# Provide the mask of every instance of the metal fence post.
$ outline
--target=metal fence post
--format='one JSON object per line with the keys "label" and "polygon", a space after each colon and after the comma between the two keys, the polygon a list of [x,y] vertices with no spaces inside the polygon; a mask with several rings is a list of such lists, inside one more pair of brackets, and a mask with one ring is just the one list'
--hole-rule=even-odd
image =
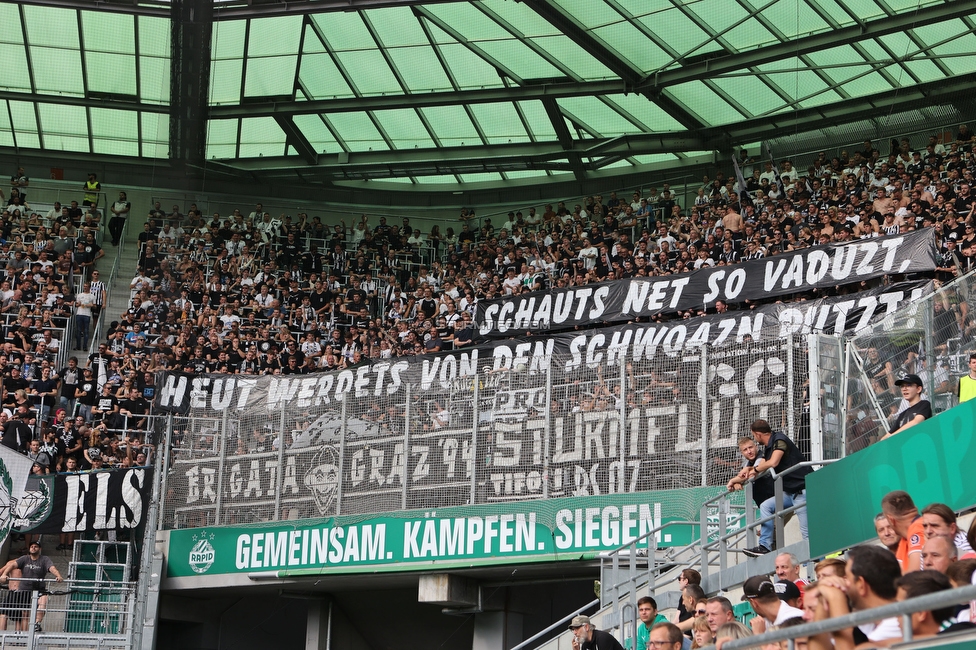
{"label": "metal fence post", "polygon": [[756,513],[754,502],[754,484],[752,480],[745,482],[745,513],[746,529],[747,548],[751,548],[756,546],[757,542],[755,530]]}
{"label": "metal fence post", "polygon": [[707,577],[708,573],[709,560],[708,545],[710,541],[708,532],[707,511],[707,505],[702,505],[700,512],[700,517],[699,521],[700,529],[701,555],[699,571],[703,580]]}
{"label": "metal fence post", "polygon": [[552,358],[550,358],[546,374],[546,384],[544,416],[544,445],[543,454],[543,478],[542,493],[543,499],[549,498],[550,476],[550,463],[552,428]]}
{"label": "metal fence post", "polygon": [[278,452],[278,467],[276,475],[275,498],[275,511],[273,521],[281,520],[281,507],[283,486],[285,467],[285,452],[286,444],[285,437],[286,431],[285,427],[287,411],[286,403],[282,401],[282,406],[280,424]]}
{"label": "metal fence post", "polygon": [[[215,523],[219,525],[221,520],[223,481],[226,459],[227,441],[228,409],[225,409],[222,414],[221,435],[216,485],[217,489],[215,507]],[[241,434],[239,429],[238,434]]]}
{"label": "metal fence post", "polygon": [[[934,311],[935,300],[946,300],[942,292],[937,294],[925,302],[923,315],[925,344],[925,367],[929,372],[924,373],[926,386],[925,384],[924,391],[930,403],[934,415],[938,414],[936,410],[935,380],[936,370],[936,353],[933,332],[936,325]],[[917,374],[922,374],[916,369]]]}
{"label": "metal fence post", "polygon": [[345,394],[341,403],[341,420],[340,437],[339,460],[339,477],[337,489],[336,504],[336,515],[342,514],[342,505],[345,465],[344,466],[347,434],[347,402]]}
{"label": "metal fence post", "polygon": [[474,505],[476,501],[478,466],[478,433],[480,414],[480,386],[481,376],[476,367],[476,372],[473,379],[473,416],[471,442],[471,473],[470,496],[469,505]]}
{"label": "metal fence post", "polygon": [[405,420],[403,440],[403,461],[401,477],[402,481],[402,489],[401,508],[405,510],[408,506],[408,476],[410,448],[411,408],[411,383],[405,382],[405,391],[406,399],[404,416]]}
{"label": "metal fence post", "polygon": [[775,526],[775,540],[776,548],[782,548],[785,544],[785,527],[783,514],[781,514],[784,508],[784,502],[783,479],[776,475],[774,482],[775,516],[774,520]]}
{"label": "metal fence post", "polygon": [[616,493],[626,493],[626,444],[628,432],[627,429],[627,405],[626,392],[627,388],[626,375],[626,364],[624,358],[619,356],[620,374],[620,396],[619,419],[619,460],[620,464],[619,477]]}
{"label": "metal fence post", "polygon": [[786,372],[787,380],[786,384],[787,396],[787,425],[793,440],[797,439],[798,435],[795,412],[796,412],[795,403],[794,381],[795,375],[794,344],[798,339],[791,335],[787,341],[786,352]]}
{"label": "metal fence post", "polygon": [[170,471],[172,447],[172,437],[174,422],[174,413],[169,413],[167,417],[166,429],[162,447],[162,463],[161,467],[162,475],[162,487],[160,497],[160,510],[163,527],[165,527],[166,510],[165,509],[168,492],[168,479]]}
{"label": "metal fence post", "polygon": [[[816,334],[809,334],[807,338],[808,344],[808,360],[809,396],[810,408],[809,412],[810,444],[810,460],[822,460],[824,456],[824,440],[822,422],[823,417],[822,410],[820,364],[820,337]],[[792,389],[792,374],[788,386]],[[794,409],[790,408],[789,413]]]}
{"label": "metal fence post", "polygon": [[698,393],[701,405],[701,443],[702,450],[701,467],[702,473],[701,484],[702,488],[707,486],[708,453],[709,431],[708,422],[709,418],[707,393],[708,377],[708,352],[707,345],[702,345],[700,356],[700,368],[698,386]]}
{"label": "metal fence post", "polygon": [[850,342],[841,337],[838,338],[838,349],[840,374],[839,401],[840,405],[839,414],[839,429],[840,441],[839,458],[843,458],[847,456],[848,409],[849,374],[848,370],[850,355]]}

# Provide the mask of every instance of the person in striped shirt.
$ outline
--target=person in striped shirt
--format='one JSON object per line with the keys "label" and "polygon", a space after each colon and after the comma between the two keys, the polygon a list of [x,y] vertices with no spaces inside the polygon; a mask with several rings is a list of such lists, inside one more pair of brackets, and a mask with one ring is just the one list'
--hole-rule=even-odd
{"label": "person in striped shirt", "polygon": [[100,312],[107,302],[107,286],[100,278],[100,272],[94,269],[91,274],[90,289],[90,293],[95,297],[95,301],[91,308],[92,316],[92,323],[97,323]]}

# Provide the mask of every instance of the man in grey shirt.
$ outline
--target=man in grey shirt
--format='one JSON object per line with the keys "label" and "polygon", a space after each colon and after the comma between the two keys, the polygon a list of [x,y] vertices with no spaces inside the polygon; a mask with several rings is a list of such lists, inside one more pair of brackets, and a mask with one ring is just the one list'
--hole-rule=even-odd
{"label": "man in grey shirt", "polygon": [[16,620],[18,631],[27,631],[29,623],[26,610],[30,609],[30,595],[32,591],[39,591],[38,607],[34,628],[35,632],[40,632],[48,596],[46,584],[43,580],[50,571],[59,583],[64,579],[49,557],[42,555],[40,541],[34,540],[29,544],[29,554],[10,561],[0,570],[0,582],[6,582],[14,569],[18,569],[22,572],[16,588],[8,594],[7,603],[0,617],[0,629],[6,629],[6,620],[8,613]]}

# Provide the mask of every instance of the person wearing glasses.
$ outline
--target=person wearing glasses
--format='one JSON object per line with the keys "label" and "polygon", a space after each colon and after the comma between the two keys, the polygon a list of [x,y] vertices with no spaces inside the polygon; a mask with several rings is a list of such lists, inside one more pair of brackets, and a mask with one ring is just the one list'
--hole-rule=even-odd
{"label": "person wearing glasses", "polygon": [[624,650],[618,640],[606,631],[597,630],[591,623],[589,616],[580,615],[573,618],[569,626],[574,636],[573,643],[573,650]]}
{"label": "person wearing glasses", "polygon": [[681,631],[676,625],[666,622],[655,624],[650,633],[650,638],[647,645],[647,650],[681,650],[682,645],[685,638]]}

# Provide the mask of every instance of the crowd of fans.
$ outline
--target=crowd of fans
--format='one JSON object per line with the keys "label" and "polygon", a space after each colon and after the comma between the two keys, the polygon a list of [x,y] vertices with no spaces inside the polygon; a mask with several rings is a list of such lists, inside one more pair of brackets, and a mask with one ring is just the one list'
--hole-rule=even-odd
{"label": "crowd of fans", "polygon": [[[743,583],[741,600],[750,606],[742,613],[726,595],[707,597],[701,588],[701,574],[693,569],[683,569],[678,579],[682,597],[673,623],[658,612],[656,600],[648,596],[638,600],[637,650],[689,650],[716,645],[719,650],[725,642],[767,632],[825,620],[971,584],[976,576],[976,518],[965,534],[957,528],[955,513],[946,504],[932,503],[919,512],[910,495],[902,490],[888,493],[882,501],[882,511],[876,519],[878,542],[850,548],[844,556],[829,557],[814,564],[815,580],[803,579],[803,566],[789,552],[777,555],[774,575],[754,575]],[[903,640],[902,619],[897,616],[821,634],[793,639],[796,648],[815,650],[850,650],[856,648],[886,647]],[[976,630],[976,601],[911,614],[911,638],[916,639]],[[589,618],[581,615],[570,623],[575,648],[582,650],[624,648],[619,642],[605,632],[595,629]],[[786,650],[787,643],[773,645]]]}
{"label": "crowd of fans", "polygon": [[[475,344],[475,306],[479,301],[522,292],[638,276],[666,275],[775,255],[820,243],[872,237],[926,227],[936,228],[942,253],[937,276],[944,281],[976,265],[976,221],[972,215],[973,135],[964,124],[947,142],[933,135],[924,148],[912,148],[908,140],[892,141],[886,154],[867,141],[860,150],[829,159],[823,152],[801,173],[787,160],[779,167],[738,154],[745,180],[705,178],[692,205],[680,205],[669,187],[624,195],[589,196],[571,208],[562,202],[510,213],[498,227],[469,209],[462,210],[457,228],[434,225],[426,236],[404,218],[400,226],[363,216],[354,223],[329,226],[306,214],[273,216],[259,204],[249,213],[205,216],[194,204],[183,215],[178,205],[168,211],[156,202],[138,235],[139,270],[131,282],[130,308],[108,327],[95,352],[58,368],[52,365],[61,346],[87,352],[90,332],[108,298],[96,264],[106,253],[99,245],[98,228],[110,210],[111,244],[118,245],[131,207],[124,192],[102,212],[97,205],[97,181],[89,177],[83,201],[35,212],[28,201],[29,179],[21,167],[13,176],[2,219],[3,249],[9,259],[0,293],[0,313],[8,320],[3,352],[8,368],[3,384],[7,417],[28,427],[7,445],[24,450],[48,429],[83,428],[79,436],[120,463],[137,460],[110,447],[113,428],[131,430],[135,450],[140,446],[157,369],[252,374],[296,374],[349,367],[373,359],[427,354]],[[57,338],[73,314],[73,341]],[[895,383],[888,364],[879,369],[879,382]],[[82,468],[92,466],[88,452],[75,453]],[[61,452],[51,467],[61,467],[69,453]],[[669,315],[681,319],[701,312]],[[861,290],[856,284],[837,291]]]}
{"label": "crowd of fans", "polygon": [[[11,177],[9,194],[0,191],[5,203],[0,218],[0,247],[6,262],[0,284],[0,317],[3,323],[4,342],[0,343],[0,356],[4,365],[0,417],[1,444],[24,453],[34,461],[34,474],[87,470],[146,463],[147,449],[142,448],[141,433],[145,422],[134,416],[148,413],[151,391],[145,392],[141,381],[138,395],[130,391],[123,376],[134,368],[132,360],[120,359],[101,367],[103,357],[69,356],[69,345],[76,351],[88,351],[89,331],[76,326],[85,319],[97,318],[107,299],[107,289],[95,264],[106,254],[98,242],[103,213],[97,208],[96,180],[90,175],[80,207],[77,200],[64,207],[58,202],[48,209],[34,209],[29,201],[30,179],[21,167]],[[75,339],[67,341],[66,334],[74,324]],[[131,428],[127,436],[120,435],[119,430]]]}
{"label": "crowd of fans", "polygon": [[[976,234],[972,213],[973,135],[962,125],[952,142],[941,143],[933,136],[926,148],[912,150],[907,140],[893,141],[886,155],[866,141],[862,150],[830,159],[823,153],[801,174],[786,160],[779,171],[740,154],[749,179],[741,189],[721,174],[704,182],[693,205],[680,206],[667,187],[626,197],[594,195],[570,208],[562,202],[511,214],[498,226],[463,209],[458,232],[435,225],[426,236],[404,219],[401,227],[363,217],[347,228],[345,223],[330,227],[306,214],[273,216],[259,204],[249,213],[204,216],[195,204],[183,215],[177,205],[167,212],[157,202],[139,234],[139,270],[131,283],[132,305],[108,332],[107,353],[145,372],[161,368],[249,374],[294,374],[347,367],[372,359],[425,354],[472,345],[476,339],[474,318],[476,302],[521,292],[638,276],[666,275],[773,255],[821,243],[871,237],[929,227],[937,230],[942,254],[937,275],[943,281],[976,265]],[[861,290],[857,284],[837,291]]]}

